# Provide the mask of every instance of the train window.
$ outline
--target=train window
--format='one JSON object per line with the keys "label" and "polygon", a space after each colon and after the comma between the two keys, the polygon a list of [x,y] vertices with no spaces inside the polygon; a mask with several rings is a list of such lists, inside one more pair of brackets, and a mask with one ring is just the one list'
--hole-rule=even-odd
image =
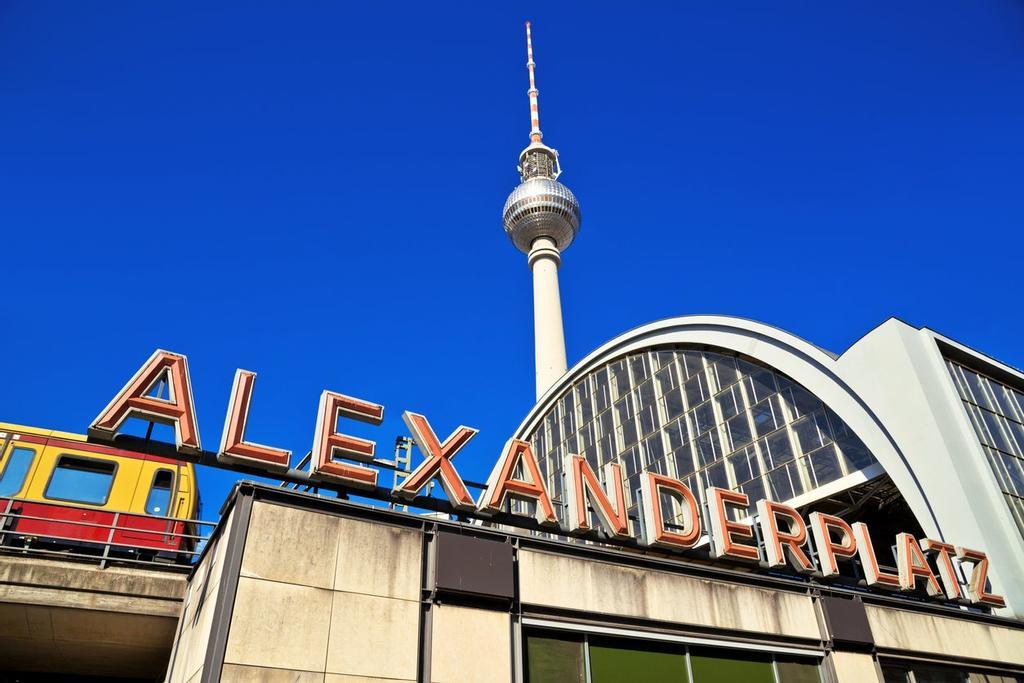
{"label": "train window", "polygon": [[43,496],[49,499],[96,505],[102,505],[107,502],[112,486],[117,465],[113,462],[61,454]]}
{"label": "train window", "polygon": [[35,450],[21,447],[14,447],[11,452],[7,462],[0,476],[0,496],[14,496],[19,492],[23,485],[35,455]]}
{"label": "train window", "polygon": [[173,473],[169,470],[160,469],[156,472],[151,487],[146,503],[145,510],[147,514],[165,516],[169,516],[169,512],[173,482]]}

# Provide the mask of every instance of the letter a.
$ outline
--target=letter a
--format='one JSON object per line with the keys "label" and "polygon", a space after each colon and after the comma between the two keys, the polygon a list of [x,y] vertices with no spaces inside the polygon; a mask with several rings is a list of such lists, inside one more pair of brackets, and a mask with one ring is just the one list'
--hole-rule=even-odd
{"label": "letter a", "polygon": [[[173,426],[175,435],[176,446],[179,452],[194,454],[202,451],[191,389],[186,356],[163,350],[157,350],[143,365],[91,424],[88,429],[90,435],[109,440],[115,436],[118,430],[128,418],[136,418]],[[148,395],[161,379],[167,381],[169,398],[165,399]]]}
{"label": "letter a", "polygon": [[[531,447],[528,442],[514,439],[509,439],[488,480],[487,487],[478,502],[478,513],[485,515],[493,515],[501,512],[510,498],[528,499],[536,504],[536,520],[543,526],[558,526],[558,520]],[[515,473],[521,468],[525,478],[516,478]]]}

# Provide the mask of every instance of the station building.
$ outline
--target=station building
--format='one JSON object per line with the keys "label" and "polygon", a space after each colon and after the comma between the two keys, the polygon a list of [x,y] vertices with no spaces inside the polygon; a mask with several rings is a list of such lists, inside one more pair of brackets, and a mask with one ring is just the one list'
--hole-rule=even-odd
{"label": "station building", "polygon": [[[502,519],[482,522],[478,515],[418,515],[249,483],[239,484],[190,580],[166,681],[260,680],[345,682],[424,681],[443,683],[707,683],[1024,682],[1024,374],[930,329],[888,319],[841,353],[832,353],[776,327],[727,316],[683,316],[640,326],[600,346],[571,368],[567,367],[558,278],[562,254],[578,236],[582,214],[576,196],[562,183],[559,153],[542,141],[531,32],[527,23],[531,140],[518,159],[521,181],[505,202],[502,222],[513,245],[525,254],[533,279],[537,402],[512,436],[531,449],[548,501],[519,495],[501,503]],[[732,512],[737,524],[764,517],[759,499],[782,503],[806,518],[826,514],[864,531],[859,544],[874,547],[873,567],[855,561],[849,578],[722,561],[710,533],[685,557],[656,547],[643,498],[650,472],[684,484],[707,516],[716,490],[744,494],[749,507]],[[949,599],[917,590],[917,575],[900,591],[870,579],[902,563],[892,539],[957,548],[957,559],[933,570],[990,600]],[[601,535],[571,538],[562,534],[589,517],[595,530],[610,508],[578,503],[572,456],[580,456],[610,494],[622,480],[620,534],[640,541],[617,546]],[[694,514],[670,496],[660,508],[679,529],[691,524]],[[543,517],[550,526],[528,530],[507,521]],[[988,574],[976,573],[982,556],[964,548],[984,549]],[[515,475],[519,484],[532,476],[522,461]]]}
{"label": "station building", "polygon": [[727,317],[697,316],[666,320],[630,331],[595,350],[550,387],[516,432],[532,443],[560,516],[564,514],[560,451],[579,452],[597,465],[619,461],[627,479],[631,522],[641,532],[637,473],[650,469],[689,482],[694,493],[713,485],[788,503],[805,514],[820,511],[869,524],[882,564],[895,564],[888,547],[898,529],[987,549],[992,587],[1006,597],[1006,609],[980,609],[864,587],[862,580],[828,581],[608,544],[384,509],[254,484],[239,485],[189,584],[167,680],[449,681],[568,682],[650,681],[881,682],[969,681],[1005,683],[1024,680],[1024,623],[1020,619],[1024,581],[1019,490],[1007,469],[1020,466],[1024,375],[937,333],[890,319],[838,356],[768,325]]}

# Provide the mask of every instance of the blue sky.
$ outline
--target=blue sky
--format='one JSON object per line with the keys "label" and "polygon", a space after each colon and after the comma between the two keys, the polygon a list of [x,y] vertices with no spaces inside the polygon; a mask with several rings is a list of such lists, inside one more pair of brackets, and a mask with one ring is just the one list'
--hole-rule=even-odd
{"label": "blue sky", "polygon": [[[0,230],[3,250],[0,420],[81,432],[134,370],[159,346],[189,355],[204,446],[216,448],[235,367],[259,372],[248,437],[303,453],[310,447],[318,397],[325,388],[385,404],[385,424],[357,430],[389,454],[405,408],[425,413],[442,436],[462,422],[482,431],[458,458],[465,477],[483,479],[505,441],[533,403],[531,282],[524,257],[507,242],[500,225],[501,204],[517,182],[515,161],[529,130],[522,20],[533,19],[544,140],[561,151],[566,183],[582,201],[581,236],[564,255],[561,282],[570,364],[618,332],[655,319],[689,313],[722,313],[766,320],[838,353],[889,315],[931,327],[1013,365],[1024,366],[1021,262],[1024,220],[1024,3],[1013,0],[796,3],[669,3],[632,6],[560,3],[75,3],[34,0],[0,4]],[[215,513],[233,478],[226,473],[202,472],[207,517]]]}

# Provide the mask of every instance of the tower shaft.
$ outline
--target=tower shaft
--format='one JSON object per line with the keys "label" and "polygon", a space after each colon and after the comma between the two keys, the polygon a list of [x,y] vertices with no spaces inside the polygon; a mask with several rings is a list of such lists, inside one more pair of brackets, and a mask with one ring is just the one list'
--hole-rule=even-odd
{"label": "tower shaft", "polygon": [[558,276],[560,254],[553,240],[543,237],[535,241],[529,253],[528,260],[533,276],[536,386],[536,396],[538,400],[567,371],[567,364]]}

